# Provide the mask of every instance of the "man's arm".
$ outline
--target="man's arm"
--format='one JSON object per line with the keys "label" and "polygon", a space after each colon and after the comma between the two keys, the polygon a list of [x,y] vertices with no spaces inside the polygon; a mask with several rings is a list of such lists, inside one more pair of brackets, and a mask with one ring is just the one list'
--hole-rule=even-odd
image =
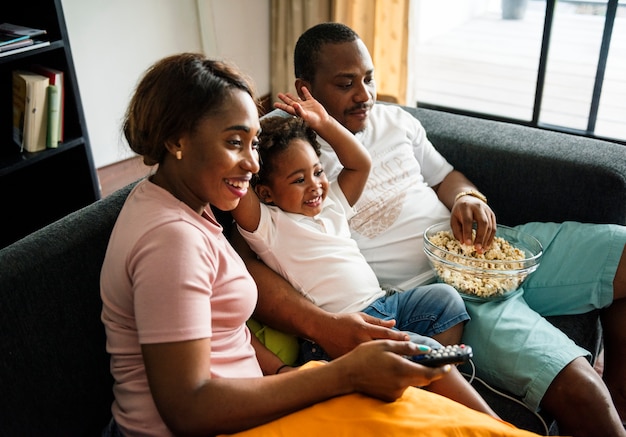
{"label": "man's arm", "polygon": [[473,223],[477,224],[475,244],[477,251],[490,246],[495,235],[496,227],[496,218],[494,213],[485,201],[473,195],[460,195],[458,194],[478,191],[474,184],[459,171],[452,170],[441,183],[433,187],[439,198],[451,212],[451,227],[455,237],[466,244],[472,244],[472,233]]}
{"label": "man's arm", "polygon": [[394,321],[384,321],[362,313],[336,314],[325,311],[304,297],[283,278],[260,261],[236,229],[231,236],[231,243],[243,259],[249,271],[255,280],[259,291],[259,297],[254,316],[257,320],[283,332],[289,333],[318,343],[331,357],[336,358],[355,348],[358,344],[374,339],[408,340],[404,333],[391,329],[395,323]]}

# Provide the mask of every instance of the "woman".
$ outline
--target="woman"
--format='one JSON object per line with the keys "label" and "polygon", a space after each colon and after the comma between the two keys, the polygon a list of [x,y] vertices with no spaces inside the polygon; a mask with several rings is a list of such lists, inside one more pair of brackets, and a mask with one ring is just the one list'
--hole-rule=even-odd
{"label": "woman", "polygon": [[[249,430],[250,435],[294,435],[314,435],[329,429],[348,429],[361,435],[421,430],[438,431],[443,435],[451,429],[470,435],[531,435],[445,398],[411,387],[427,385],[449,372],[451,367],[426,368],[403,357],[423,353],[429,349],[406,341],[372,341],[327,364],[310,365],[298,371],[283,366],[281,361],[258,342],[245,325],[256,304],[256,287],[240,258],[225,239],[210,207],[226,211],[234,209],[246,192],[252,175],[259,170],[257,150],[259,123],[252,86],[235,68],[196,54],[180,54],[160,60],[147,71],[131,99],[124,122],[124,133],[132,150],[141,155],[147,165],[158,164],[155,173],[135,186],[122,209],[110,239],[101,274],[102,315],[114,379],[113,419],[104,435],[211,435]],[[356,413],[360,416],[356,424],[349,416]]]}

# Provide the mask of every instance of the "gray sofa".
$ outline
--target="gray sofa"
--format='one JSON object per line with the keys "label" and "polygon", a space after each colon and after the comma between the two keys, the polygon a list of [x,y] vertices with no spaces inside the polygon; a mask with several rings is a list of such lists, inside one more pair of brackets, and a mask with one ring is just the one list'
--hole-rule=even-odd
{"label": "gray sofa", "polygon": [[[108,197],[84,208],[0,250],[0,393],[0,436],[76,436],[97,435],[109,419],[112,394],[104,331],[100,321],[99,273],[109,236],[118,213],[131,187],[127,186]],[[501,123],[479,120],[425,109],[405,108],[422,121],[433,143],[456,167],[473,179],[488,197],[501,222],[510,225],[530,220],[559,221],[567,219],[594,222],[626,224],[626,147],[609,143]],[[582,316],[554,318],[554,322],[578,342],[596,353],[599,346],[597,313]],[[516,403],[477,386],[497,411],[507,420],[521,427],[542,432],[542,425],[535,416]]]}

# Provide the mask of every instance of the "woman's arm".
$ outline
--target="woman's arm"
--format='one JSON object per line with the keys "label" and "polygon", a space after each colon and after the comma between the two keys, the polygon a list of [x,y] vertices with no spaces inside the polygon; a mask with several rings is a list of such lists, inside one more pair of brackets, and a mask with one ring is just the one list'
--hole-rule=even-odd
{"label": "woman's arm", "polygon": [[392,401],[400,397],[408,386],[424,386],[445,375],[450,368],[429,368],[413,363],[402,356],[422,353],[415,344],[408,342],[374,341],[362,345],[349,354],[323,366],[266,377],[234,379],[211,379],[211,339],[202,339],[175,343],[141,345],[151,392],[158,410],[164,421],[174,434],[189,435],[211,435],[237,432],[257,426],[322,401],[344,394],[359,392],[387,401]]}

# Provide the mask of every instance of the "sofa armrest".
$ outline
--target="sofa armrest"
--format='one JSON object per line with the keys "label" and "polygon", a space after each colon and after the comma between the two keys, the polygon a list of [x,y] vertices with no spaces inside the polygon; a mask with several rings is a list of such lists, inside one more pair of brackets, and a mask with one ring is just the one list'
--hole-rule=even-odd
{"label": "sofa armrest", "polygon": [[457,169],[466,175],[486,196],[500,223],[514,225],[531,221],[551,221],[560,222],[568,220],[595,223],[611,223],[626,224],[626,146],[605,141],[508,123],[480,119],[428,109],[404,107],[406,110],[421,121],[431,142],[449,161]]}

